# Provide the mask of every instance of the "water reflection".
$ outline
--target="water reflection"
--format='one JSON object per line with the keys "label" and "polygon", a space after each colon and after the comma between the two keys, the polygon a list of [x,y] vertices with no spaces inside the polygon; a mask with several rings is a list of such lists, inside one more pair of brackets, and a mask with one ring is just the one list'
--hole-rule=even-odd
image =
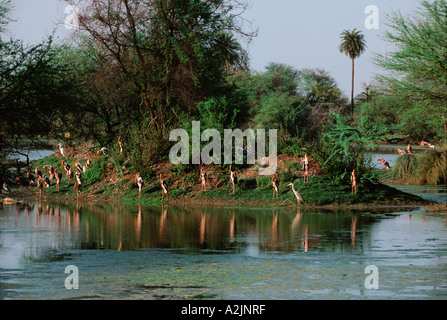
{"label": "water reflection", "polygon": [[[0,211],[0,297],[15,298],[106,298],[167,299],[212,297],[229,299],[356,298],[366,295],[377,298],[410,297],[445,296],[446,214],[427,214],[420,211],[395,213],[389,211],[369,213],[349,212],[311,212],[294,208],[269,210],[249,208],[227,209],[164,206],[156,207],[98,204],[74,204],[40,202],[3,205]],[[381,273],[380,291],[366,292],[363,287],[365,265],[379,265]],[[74,264],[82,270],[82,291],[65,290],[65,266]]]}
{"label": "water reflection", "polygon": [[[354,213],[319,213],[303,212],[298,209],[259,210],[237,209],[209,209],[197,207],[180,208],[167,206],[155,207],[96,204],[51,204],[40,202],[10,205],[5,208],[9,215],[2,215],[0,237],[3,243],[5,237],[4,230],[13,229],[32,235],[32,239],[26,239],[31,243],[23,243],[23,250],[28,257],[34,257],[45,251],[71,249],[134,251],[148,249],[182,249],[182,252],[221,253],[237,253],[244,252],[250,255],[259,255],[269,253],[324,251],[334,252],[355,251],[360,252],[365,244],[369,243],[369,230],[372,225],[385,216]],[[14,223],[11,222],[11,212],[15,211]]]}

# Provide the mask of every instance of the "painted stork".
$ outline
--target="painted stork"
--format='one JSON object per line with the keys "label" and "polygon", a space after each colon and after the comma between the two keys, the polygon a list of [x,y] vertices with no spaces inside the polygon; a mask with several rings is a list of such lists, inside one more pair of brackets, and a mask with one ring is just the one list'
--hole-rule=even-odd
{"label": "painted stork", "polygon": [[85,168],[88,169],[90,168],[92,160],[89,158],[86,160],[86,163]]}
{"label": "painted stork", "polygon": [[66,155],[65,149],[63,147],[61,143],[59,143],[58,147],[59,145],[59,150],[62,156],[65,157]]}
{"label": "painted stork", "polygon": [[77,195],[78,197],[80,192],[81,194],[82,190],[82,178],[81,173],[77,172],[75,173],[76,179],[76,180],[74,184],[74,189],[76,189],[77,193]]}
{"label": "painted stork", "polygon": [[163,178],[162,180],[162,175],[160,172],[160,184],[162,188],[162,200],[163,202],[164,193],[166,193],[166,198],[168,202],[168,197],[169,187],[167,183]]}
{"label": "painted stork", "polygon": [[56,179],[56,192],[60,192],[59,191],[60,182],[62,178],[62,173],[58,172],[57,171],[57,167],[54,172],[54,175]]}
{"label": "painted stork", "polygon": [[140,172],[138,172],[135,177],[135,182],[137,183],[139,190],[139,198],[141,198],[141,193],[144,182],[142,178],[139,173]]}
{"label": "painted stork", "polygon": [[309,165],[308,156],[306,153],[303,161],[304,163],[304,182],[308,182],[309,180]]}
{"label": "painted stork", "polygon": [[201,167],[200,172],[201,181],[202,185],[202,191],[206,191],[206,185],[207,175],[206,171],[203,170],[203,167]]}
{"label": "painted stork", "polygon": [[84,166],[82,165],[77,161],[76,160],[75,165],[79,172],[85,172],[86,170]]}
{"label": "painted stork", "polygon": [[123,154],[123,143],[120,136],[118,138],[118,144],[120,152],[120,154]]}
{"label": "painted stork", "polygon": [[404,150],[397,148],[397,153],[398,151],[399,155],[405,155],[406,153]]}
{"label": "painted stork", "polygon": [[356,175],[355,170],[354,168],[351,174],[351,194],[355,193],[355,194],[357,193],[356,182]]}
{"label": "painted stork", "polygon": [[292,190],[297,200],[297,205],[300,205],[300,202],[304,202],[304,200],[300,193],[299,192],[295,190],[293,183],[291,183],[288,185],[292,187]]}
{"label": "painted stork", "polygon": [[429,148],[434,149],[437,147],[427,142],[423,141],[420,141],[422,142],[418,145],[421,147],[423,147],[423,146],[427,148],[427,149]]}
{"label": "painted stork", "polygon": [[108,154],[108,149],[106,147],[102,147],[98,152],[97,150],[97,155],[99,155],[99,153],[103,153],[101,154],[106,155]]}
{"label": "painted stork", "polygon": [[37,168],[39,167],[36,167],[34,173],[35,171],[35,173],[40,179],[42,176],[42,172]]}
{"label": "painted stork", "polygon": [[42,176],[42,180],[46,188],[50,187],[50,185],[51,183],[49,178],[44,174]]}
{"label": "painted stork", "polygon": [[236,172],[232,170],[232,165],[230,165],[230,180],[232,184],[233,188],[233,194],[235,194],[235,185],[237,184],[237,180],[238,178]]}
{"label": "painted stork", "polygon": [[9,187],[5,181],[3,184],[3,190],[7,192],[8,194],[12,192],[11,191]]}
{"label": "painted stork", "polygon": [[29,182],[29,186],[33,186],[32,185],[35,181],[35,177],[31,174],[29,173],[31,172],[27,172],[27,178]]}
{"label": "painted stork", "polygon": [[44,164],[43,169],[46,169],[48,172],[49,176],[49,180],[51,181],[53,180],[54,172],[54,167],[50,165],[45,165]]}
{"label": "painted stork", "polygon": [[17,184],[20,188],[22,191],[23,187],[27,184],[27,179],[23,177],[23,175],[19,174],[21,175],[17,176],[15,180]]}
{"label": "painted stork", "polygon": [[390,166],[388,160],[387,162],[384,158],[380,158],[376,160],[381,163],[382,163],[385,169],[390,169]]}
{"label": "painted stork", "polygon": [[407,148],[407,152],[408,154],[412,154],[412,149],[411,144],[408,144]]}
{"label": "painted stork", "polygon": [[276,198],[278,198],[279,197],[278,192],[278,186],[279,184],[277,179],[275,175],[274,175],[271,182],[273,187],[273,198],[271,199],[275,199],[275,192],[276,194]]}
{"label": "painted stork", "polygon": [[62,159],[62,163],[61,167],[65,170],[66,175],[68,176],[68,173],[71,168],[69,164],[63,160]]}
{"label": "painted stork", "polygon": [[43,185],[44,184],[43,181],[42,177],[40,175],[37,180],[37,186],[39,190],[39,195],[41,196]]}

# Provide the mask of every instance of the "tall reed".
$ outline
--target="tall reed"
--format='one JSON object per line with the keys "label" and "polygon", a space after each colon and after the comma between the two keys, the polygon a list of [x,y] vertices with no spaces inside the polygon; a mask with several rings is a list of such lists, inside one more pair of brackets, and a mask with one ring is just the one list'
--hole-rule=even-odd
{"label": "tall reed", "polygon": [[418,166],[414,180],[414,184],[421,185],[425,184],[432,185],[436,185],[447,184],[447,144],[436,149],[432,149],[428,150],[421,155],[418,161]]}
{"label": "tall reed", "polygon": [[401,156],[397,159],[395,164],[390,171],[390,178],[394,180],[399,180],[407,184],[420,185],[438,185],[447,184],[447,144],[434,149],[430,149],[422,153],[418,154],[405,155]]}

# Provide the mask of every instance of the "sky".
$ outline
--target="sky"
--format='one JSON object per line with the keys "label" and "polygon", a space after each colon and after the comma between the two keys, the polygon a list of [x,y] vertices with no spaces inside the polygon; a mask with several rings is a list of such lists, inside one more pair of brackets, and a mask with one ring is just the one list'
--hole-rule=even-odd
{"label": "sky", "polygon": [[[372,82],[374,75],[385,72],[376,67],[371,59],[375,53],[385,53],[393,48],[382,39],[387,26],[387,15],[399,10],[405,15],[413,13],[420,5],[421,0],[255,0],[251,0],[253,5],[242,14],[243,19],[251,22],[251,26],[258,30],[258,35],[247,46],[250,57],[251,69],[262,72],[270,62],[283,63],[300,70],[304,68],[322,68],[329,72],[345,95],[350,96],[351,86],[351,60],[339,52],[340,34],[346,29],[351,30],[355,28],[364,34],[367,47],[366,51],[355,61],[355,95],[362,91],[362,82]],[[55,31],[56,41],[65,41],[71,32],[63,23],[70,13],[64,13],[67,5],[64,0],[12,0],[13,8],[10,15],[14,21],[8,26],[6,35],[30,44],[41,42]],[[378,10],[374,12],[370,11],[365,12],[366,7],[373,5]],[[372,26],[371,22],[378,22]],[[370,25],[365,25],[366,20]]]}

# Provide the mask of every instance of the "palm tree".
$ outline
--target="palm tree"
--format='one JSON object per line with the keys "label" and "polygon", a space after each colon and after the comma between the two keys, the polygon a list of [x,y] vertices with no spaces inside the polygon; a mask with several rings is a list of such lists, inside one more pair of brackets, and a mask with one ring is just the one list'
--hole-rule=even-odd
{"label": "palm tree", "polygon": [[355,112],[354,111],[354,59],[358,57],[365,51],[366,47],[364,36],[360,31],[354,29],[351,31],[345,30],[341,33],[340,37],[342,41],[339,47],[339,51],[347,55],[352,61],[352,73],[351,94],[351,113]]}

